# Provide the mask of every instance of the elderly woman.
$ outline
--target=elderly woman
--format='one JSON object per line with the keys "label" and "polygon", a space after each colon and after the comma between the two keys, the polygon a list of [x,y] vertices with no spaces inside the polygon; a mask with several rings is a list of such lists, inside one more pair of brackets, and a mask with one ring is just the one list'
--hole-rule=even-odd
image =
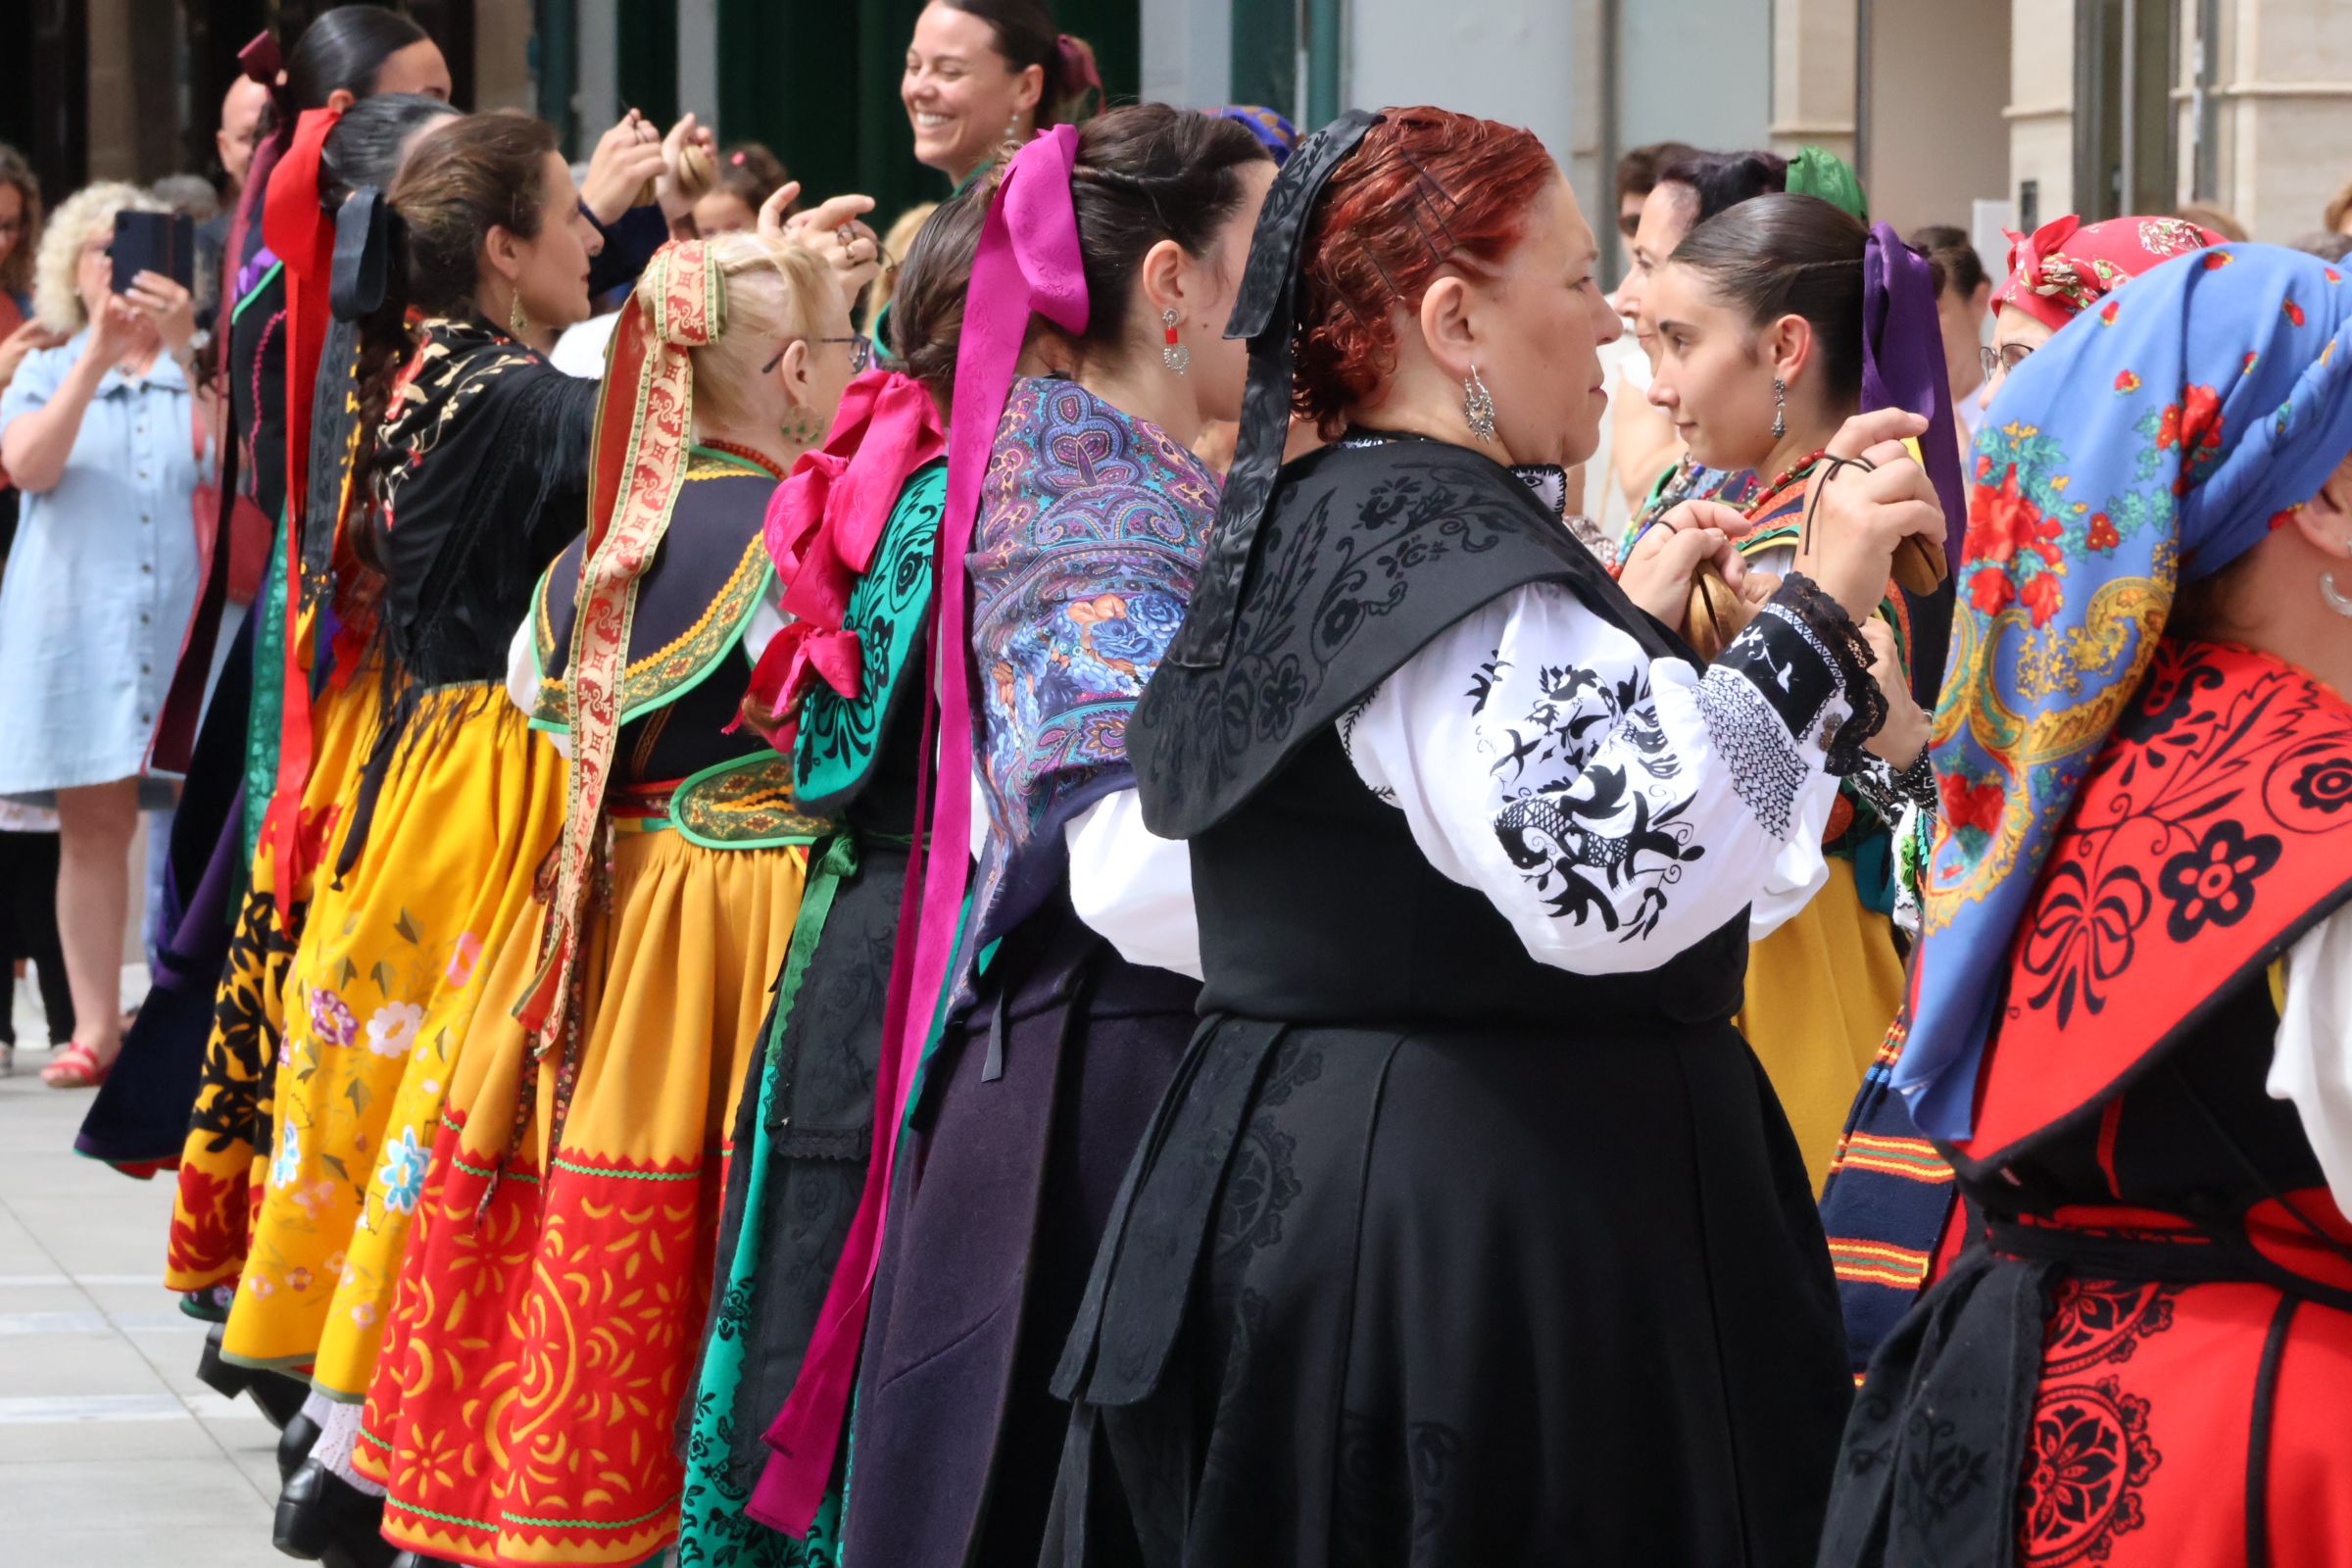
{"label": "elderly woman", "polygon": [[62,831],[57,907],[76,1021],[72,1042],[43,1073],[53,1087],[88,1087],[103,1079],[121,1046],[120,953],[128,898],[127,856],[144,786],[168,805],[169,785],[142,776],[148,744],[197,585],[191,507],[204,445],[184,363],[194,329],[190,292],[169,278],[142,271],[126,295],[113,292],[110,251],[118,213],[152,208],[132,187],[109,183],[89,187],[62,204],[38,250],[35,317],[70,341],[28,355],[0,400],[0,461],[24,495],[20,532],[0,593],[0,796],[56,808]]}
{"label": "elderly woman", "polygon": [[1947,817],[1930,871],[1905,1049],[1891,1078],[1971,1201],[1970,1246],[1875,1355],[1848,1435],[1820,1563],[2314,1564],[2352,1561],[2352,1444],[2341,1415],[2352,1387],[2352,298],[2337,268],[2278,247],[2232,245],[2173,259],[2064,327],[2011,375],[1978,447],[1961,612],[1935,751]]}

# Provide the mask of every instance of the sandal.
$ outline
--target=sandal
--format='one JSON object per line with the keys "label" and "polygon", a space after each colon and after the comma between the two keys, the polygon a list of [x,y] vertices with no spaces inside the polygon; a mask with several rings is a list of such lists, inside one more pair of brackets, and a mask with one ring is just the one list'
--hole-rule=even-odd
{"label": "sandal", "polygon": [[102,1063],[86,1044],[74,1042],[65,1047],[42,1071],[42,1080],[50,1087],[60,1089],[95,1088],[105,1081],[111,1069],[111,1063]]}

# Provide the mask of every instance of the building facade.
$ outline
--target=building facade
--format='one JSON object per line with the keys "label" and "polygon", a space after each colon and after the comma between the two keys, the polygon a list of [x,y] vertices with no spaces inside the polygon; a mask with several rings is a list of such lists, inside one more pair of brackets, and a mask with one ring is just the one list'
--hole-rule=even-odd
{"label": "building facade", "polygon": [[[1997,265],[1997,225],[2203,203],[2232,214],[2258,238],[2284,241],[2318,225],[2324,206],[2352,176],[2352,0],[1058,0],[1063,25],[1095,44],[1111,95],[1192,104],[1267,103],[1311,125],[1348,105],[1431,101],[1529,125],[1553,149],[1595,216],[1607,208],[1612,164],[1626,148],[1670,137],[1712,148],[1822,144],[1856,163],[1882,216],[1905,230],[1932,220],[1970,226]],[[449,52],[461,103],[530,109],[557,122],[577,154],[627,106],[663,120],[688,107],[713,121],[723,140],[764,140],[813,192],[867,190],[885,213],[943,192],[944,181],[914,165],[896,83],[919,0],[405,0]],[[57,190],[99,175],[144,179],[210,165],[212,117],[242,42],[264,24],[292,37],[320,0],[23,0],[0,7],[0,139],[23,144]]]}

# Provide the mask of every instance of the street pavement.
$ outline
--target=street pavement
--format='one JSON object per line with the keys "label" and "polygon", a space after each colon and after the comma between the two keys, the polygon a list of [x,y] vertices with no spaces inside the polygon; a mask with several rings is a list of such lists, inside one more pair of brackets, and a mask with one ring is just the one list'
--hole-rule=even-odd
{"label": "street pavement", "polygon": [[[172,1199],[169,1176],[138,1183],[73,1152],[73,1140],[91,1093],[51,1090],[39,1079],[47,1035],[28,980],[17,996],[17,1076],[0,1080],[0,1563],[86,1568],[263,1568],[285,1561],[269,1544],[275,1494],[274,1432],[248,1400],[224,1400],[194,1377],[206,1326],[181,1314],[160,1280]],[[125,969],[125,994],[134,999],[144,990],[144,970]]]}

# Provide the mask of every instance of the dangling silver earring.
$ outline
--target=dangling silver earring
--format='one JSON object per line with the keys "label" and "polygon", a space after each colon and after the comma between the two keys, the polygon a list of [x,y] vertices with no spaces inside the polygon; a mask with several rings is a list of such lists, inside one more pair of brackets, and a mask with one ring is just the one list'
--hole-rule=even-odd
{"label": "dangling silver earring", "polygon": [[2331,611],[2352,619],[2352,599],[2337,587],[2332,573],[2324,572],[2319,579],[2322,596]]}
{"label": "dangling silver earring", "polygon": [[510,334],[518,341],[526,341],[530,328],[530,322],[521,306],[518,289],[511,297],[508,323]]}
{"label": "dangling silver earring", "polygon": [[1473,365],[1464,382],[1463,411],[1470,433],[1481,442],[1492,443],[1495,438],[1494,401]]}
{"label": "dangling silver earring", "polygon": [[1189,348],[1180,341],[1178,326],[1181,319],[1181,314],[1174,307],[1163,310],[1162,319],[1165,330],[1165,344],[1163,348],[1163,363],[1166,368],[1177,376],[1184,376],[1188,370],[1191,358]]}
{"label": "dangling silver earring", "polygon": [[1022,144],[1019,133],[1018,112],[1014,111],[1008,118],[1005,134],[1000,150],[999,162],[1008,164],[1019,151]]}
{"label": "dangling silver earring", "polygon": [[1785,400],[1786,385],[1783,379],[1776,376],[1773,383],[1776,403],[1774,419],[1771,432],[1775,441],[1784,438],[1787,432]]}

